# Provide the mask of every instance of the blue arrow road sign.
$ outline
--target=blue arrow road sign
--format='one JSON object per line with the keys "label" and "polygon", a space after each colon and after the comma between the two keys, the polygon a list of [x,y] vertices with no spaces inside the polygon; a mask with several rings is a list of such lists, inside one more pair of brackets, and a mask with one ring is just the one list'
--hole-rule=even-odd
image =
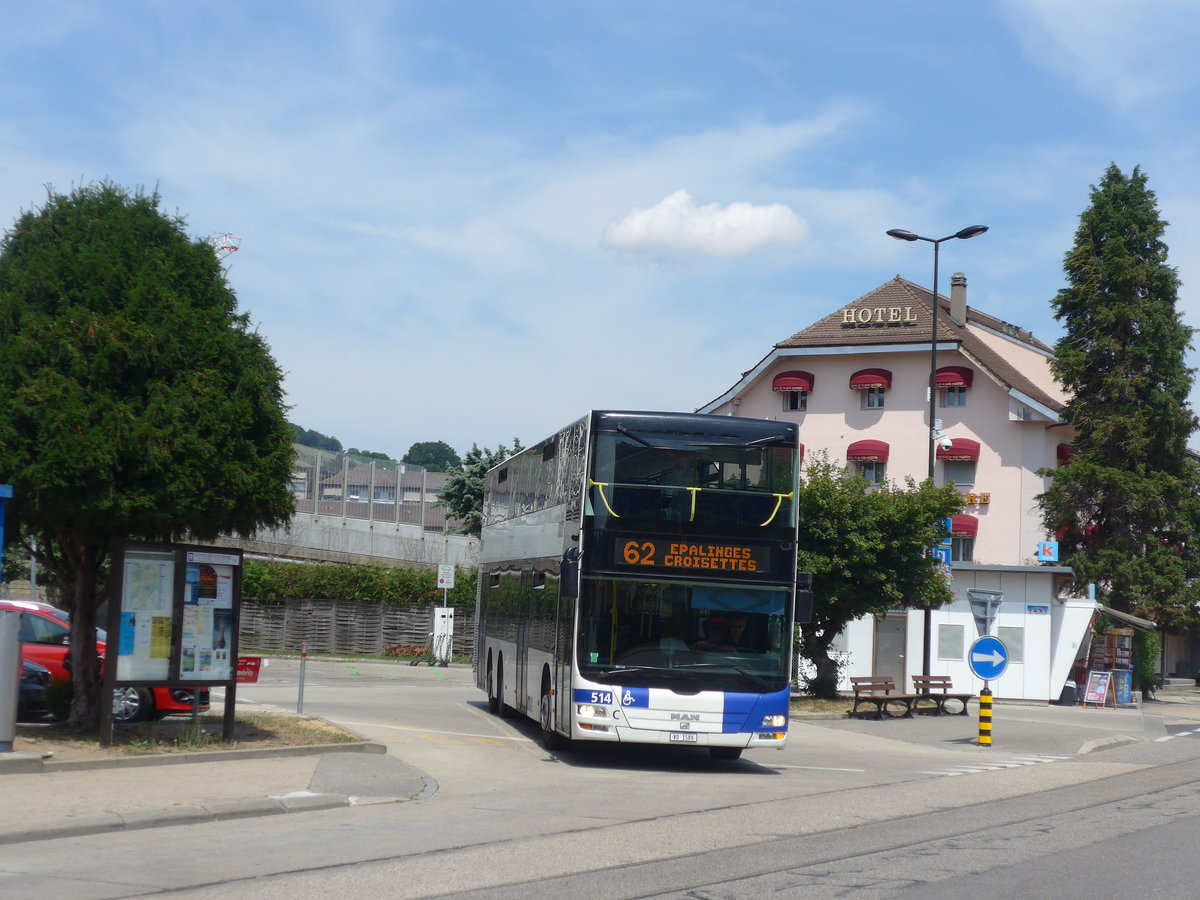
{"label": "blue arrow road sign", "polygon": [[968,662],[973,674],[985,681],[989,681],[999,678],[1007,668],[1008,662],[1008,652],[1006,646],[1000,639],[993,636],[982,636],[972,643],[968,655]]}

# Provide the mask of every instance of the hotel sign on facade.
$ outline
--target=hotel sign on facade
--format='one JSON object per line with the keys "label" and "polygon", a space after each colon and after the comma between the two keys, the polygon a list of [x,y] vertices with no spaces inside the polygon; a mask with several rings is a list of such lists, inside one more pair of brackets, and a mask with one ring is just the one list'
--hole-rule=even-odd
{"label": "hotel sign on facade", "polygon": [[878,307],[853,307],[842,309],[842,328],[895,327],[913,326],[917,324],[918,320],[914,306],[880,306]]}

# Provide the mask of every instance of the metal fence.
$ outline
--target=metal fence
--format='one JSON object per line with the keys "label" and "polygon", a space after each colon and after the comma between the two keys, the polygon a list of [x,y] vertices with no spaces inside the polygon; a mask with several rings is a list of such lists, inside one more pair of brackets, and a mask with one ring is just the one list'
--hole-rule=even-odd
{"label": "metal fence", "polygon": [[404,463],[330,451],[294,444],[295,458],[291,485],[297,513],[360,519],[399,524],[418,525],[427,531],[441,532],[457,526],[457,521],[447,517],[445,508],[434,505],[449,476]]}
{"label": "metal fence", "polygon": [[[315,599],[267,601],[244,600],[241,606],[238,650],[242,653],[295,650],[305,641],[310,652],[337,652],[383,655],[390,644],[405,647],[425,647],[430,645],[434,624],[434,607],[403,607],[387,604]],[[474,615],[456,615],[453,653],[469,657],[474,654]]]}

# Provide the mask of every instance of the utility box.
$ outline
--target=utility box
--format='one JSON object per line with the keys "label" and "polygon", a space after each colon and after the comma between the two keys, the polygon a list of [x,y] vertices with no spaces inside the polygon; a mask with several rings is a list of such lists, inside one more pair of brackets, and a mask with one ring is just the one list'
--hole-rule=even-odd
{"label": "utility box", "polygon": [[454,607],[435,607],[434,612],[433,647],[433,653],[438,663],[444,666],[448,664],[452,655],[454,628]]}
{"label": "utility box", "polygon": [[0,610],[0,752],[10,752],[14,749],[16,717],[19,700],[20,678],[22,669],[20,636],[21,612]]}

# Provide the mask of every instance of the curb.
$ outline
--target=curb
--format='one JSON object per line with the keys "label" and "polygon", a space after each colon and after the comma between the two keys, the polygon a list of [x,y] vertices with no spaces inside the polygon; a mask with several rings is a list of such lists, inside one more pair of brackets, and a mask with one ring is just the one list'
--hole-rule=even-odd
{"label": "curb", "polygon": [[202,806],[178,806],[123,814],[115,812],[93,814],[66,819],[36,820],[15,826],[0,826],[0,846],[4,845],[120,831],[203,823],[289,813],[334,809],[353,805],[350,797],[334,794],[313,794],[302,792],[298,794],[243,800],[224,801]]}
{"label": "curb", "polygon": [[386,745],[372,741],[356,741],[330,744],[291,745],[274,748],[253,748],[115,757],[106,759],[56,761],[52,759],[43,760],[43,772],[185,764],[208,762],[223,762],[253,759],[349,753],[387,754]]}
{"label": "curb", "polygon": [[341,753],[387,754],[386,745],[373,741],[354,741],[329,744],[292,745],[269,748],[255,748],[188,752],[164,754],[149,754],[142,756],[117,756],[100,759],[76,760],[58,760],[31,753],[18,753],[0,754],[0,778],[5,774],[28,774],[197,763]]}
{"label": "curb", "polygon": [[1087,741],[1080,745],[1077,754],[1081,755],[1085,755],[1095,751],[1126,743],[1137,743],[1143,740],[1137,737],[1126,735],[1116,735],[1110,737],[1100,738]]}

